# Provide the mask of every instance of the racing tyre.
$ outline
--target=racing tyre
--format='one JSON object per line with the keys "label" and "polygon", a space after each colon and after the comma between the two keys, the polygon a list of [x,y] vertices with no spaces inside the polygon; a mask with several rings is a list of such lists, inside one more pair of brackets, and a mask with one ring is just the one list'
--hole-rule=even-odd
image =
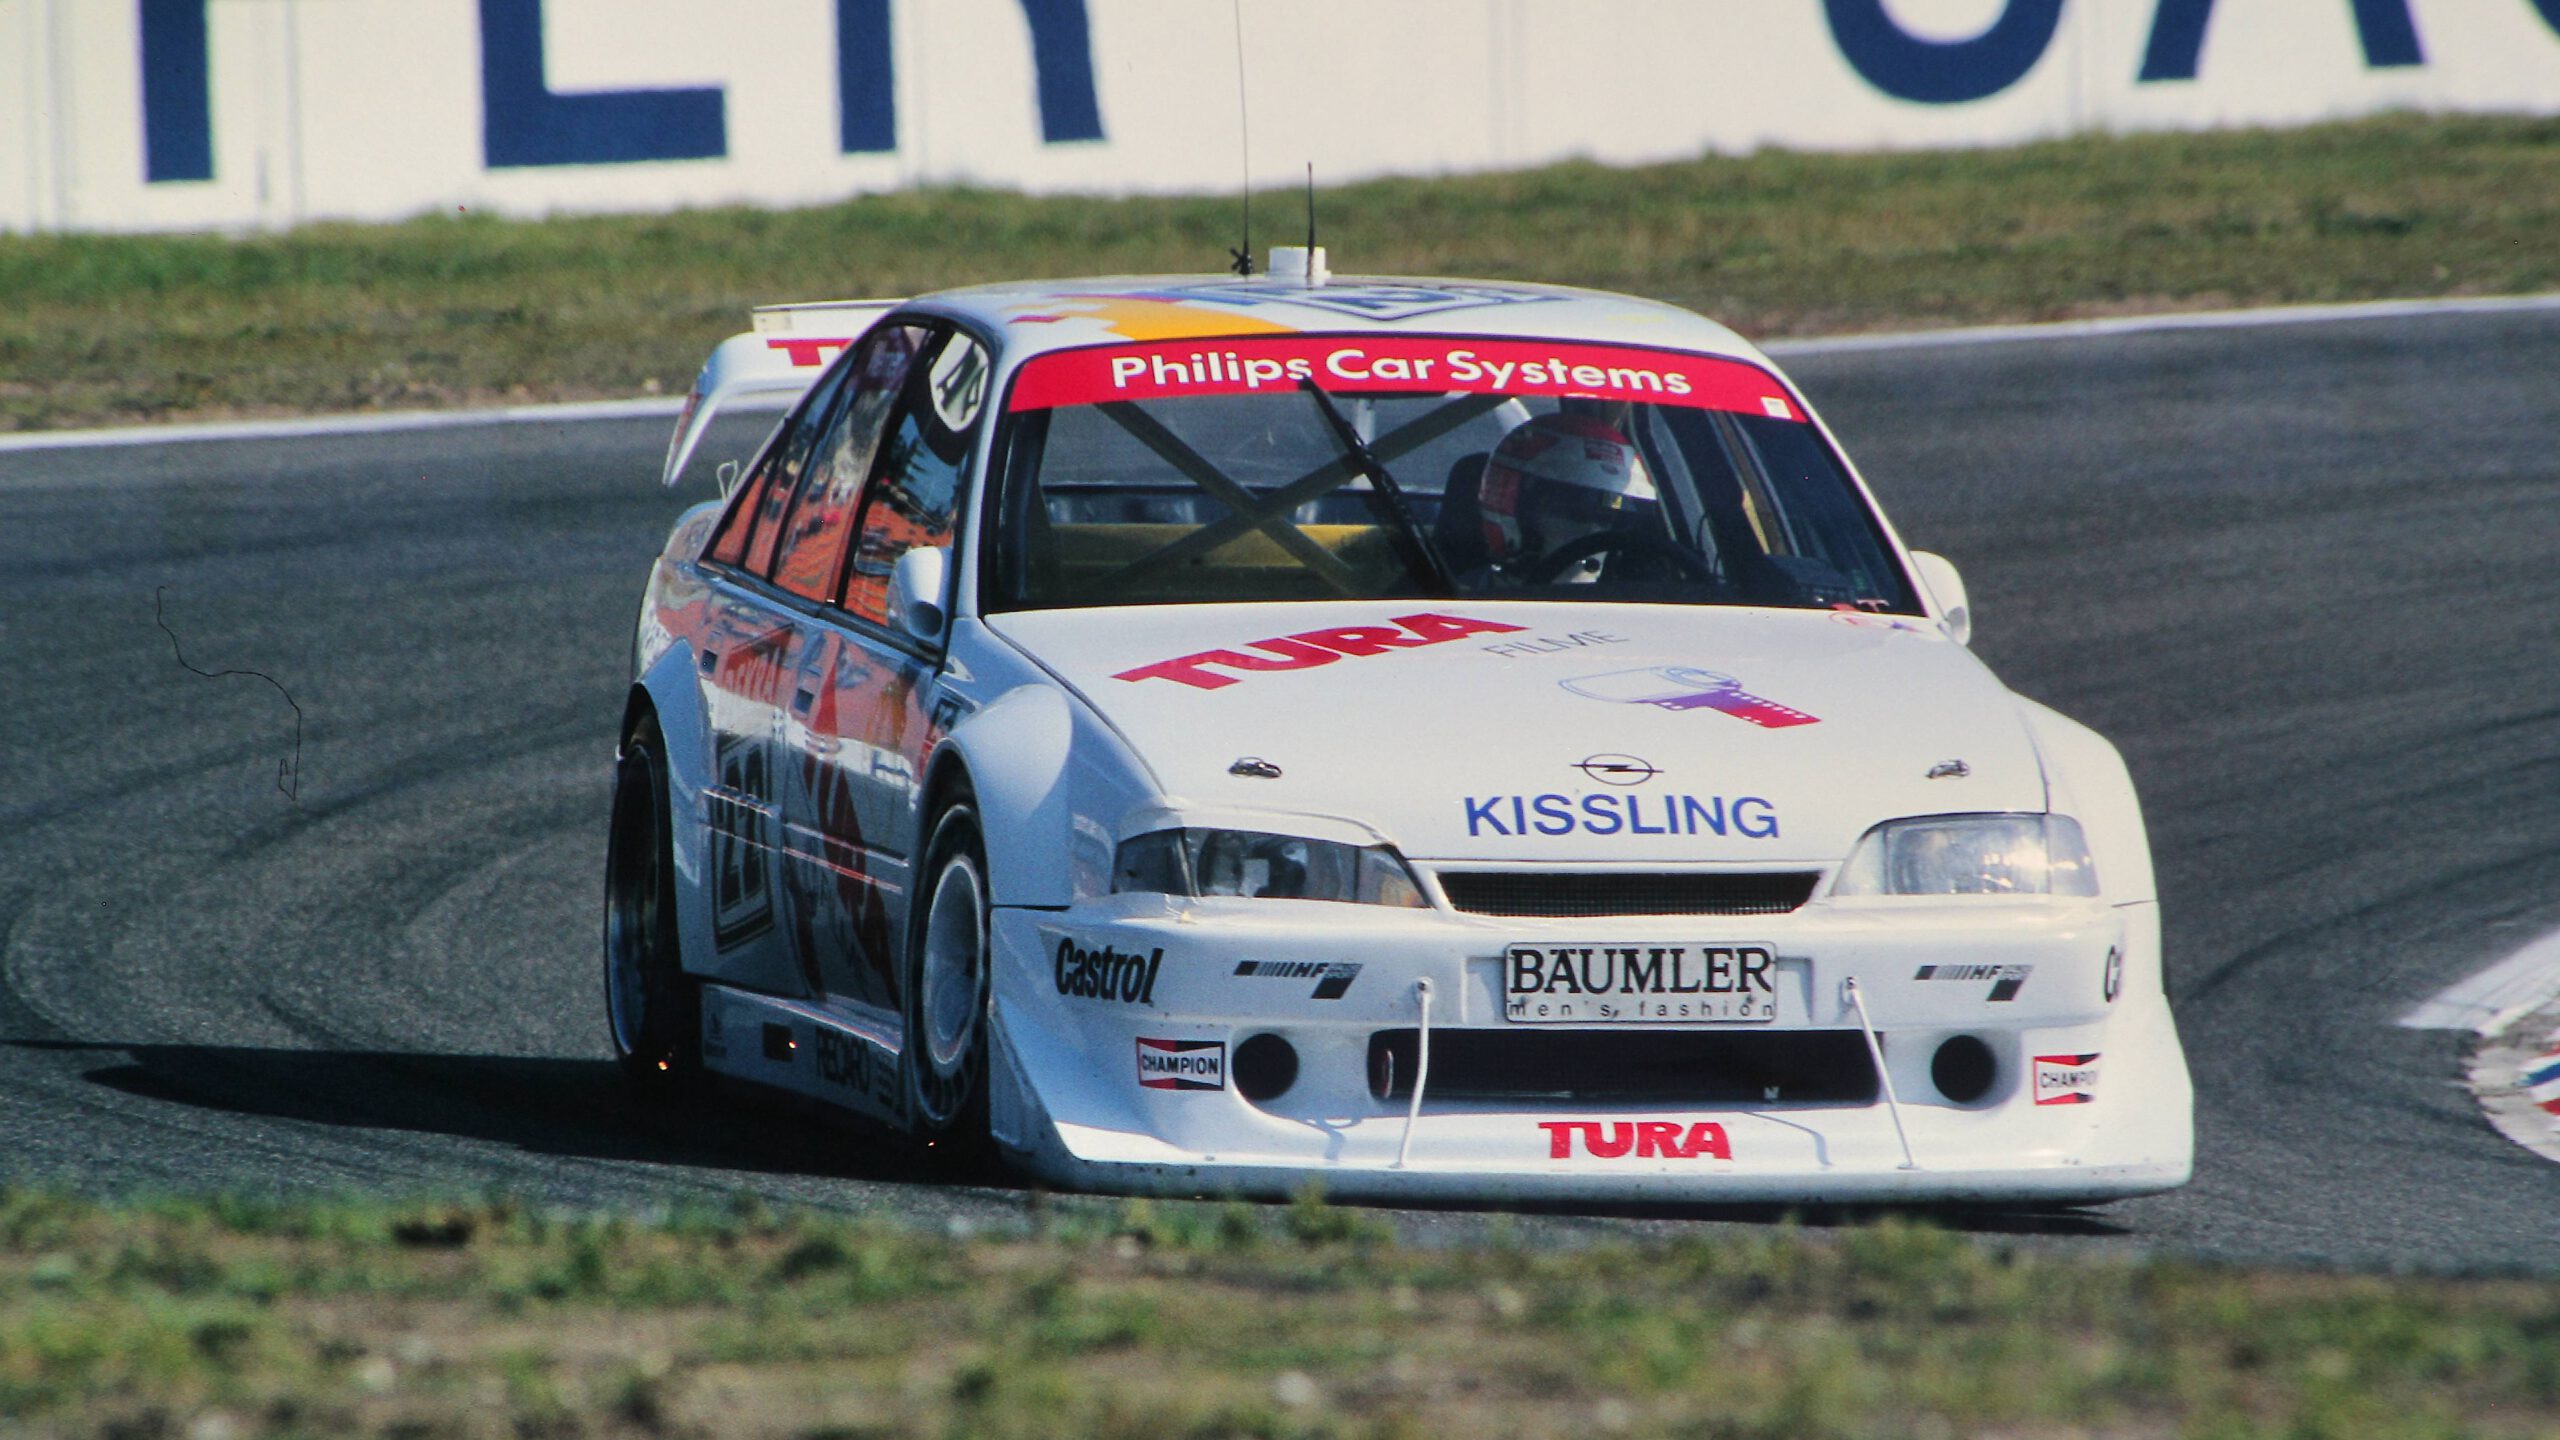
{"label": "racing tyre", "polygon": [[656,729],[645,725],[628,740],[618,766],[609,837],[604,935],[604,983],[610,1038],[618,1062],[635,1092],[654,1103],[666,1103],[689,1093],[700,1079],[700,994],[696,982],[682,971],[676,925],[668,798]]}
{"label": "racing tyre", "polygon": [[972,794],[964,783],[950,796],[933,821],[921,871],[925,883],[908,925],[902,1064],[913,1133],[937,1160],[963,1166],[983,1162],[988,1156],[988,1033],[990,970],[988,870]]}

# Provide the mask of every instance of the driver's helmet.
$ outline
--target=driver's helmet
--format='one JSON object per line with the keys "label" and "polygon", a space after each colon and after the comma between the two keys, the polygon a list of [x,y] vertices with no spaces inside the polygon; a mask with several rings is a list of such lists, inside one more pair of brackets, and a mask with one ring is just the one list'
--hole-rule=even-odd
{"label": "driver's helmet", "polygon": [[1490,561],[1515,570],[1586,534],[1650,523],[1659,509],[1659,494],[1635,445],[1620,430],[1590,415],[1560,412],[1534,418],[1512,429],[1489,454],[1478,494]]}

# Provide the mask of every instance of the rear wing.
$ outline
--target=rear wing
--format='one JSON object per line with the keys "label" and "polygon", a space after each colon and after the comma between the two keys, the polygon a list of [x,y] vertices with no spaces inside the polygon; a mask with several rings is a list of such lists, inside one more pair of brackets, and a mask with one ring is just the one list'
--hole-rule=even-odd
{"label": "rear wing", "polygon": [[687,397],[670,440],[661,482],[671,488],[677,483],[712,419],[721,409],[751,397],[788,404],[806,391],[832,360],[902,300],[880,299],[756,307],[752,313],[753,330],[725,340],[711,353]]}

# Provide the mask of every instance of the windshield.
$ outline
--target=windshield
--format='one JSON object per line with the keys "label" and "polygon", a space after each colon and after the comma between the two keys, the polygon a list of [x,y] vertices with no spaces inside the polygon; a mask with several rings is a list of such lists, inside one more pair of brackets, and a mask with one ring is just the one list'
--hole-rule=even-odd
{"label": "windshield", "polygon": [[1041,355],[1021,367],[1009,398],[1000,487],[990,516],[986,606],[991,611],[1139,604],[1444,597],[1747,605],[1921,612],[1876,519],[1803,411],[1767,372],[1734,360],[1628,347],[1463,338],[1293,335],[1100,347]]}

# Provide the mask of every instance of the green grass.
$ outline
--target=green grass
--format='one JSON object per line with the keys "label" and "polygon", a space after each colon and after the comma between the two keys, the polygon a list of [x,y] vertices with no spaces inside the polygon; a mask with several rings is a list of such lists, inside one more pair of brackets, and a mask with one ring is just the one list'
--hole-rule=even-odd
{"label": "green grass", "polygon": [[[1344,271],[1556,280],[1633,291],[1696,307],[1758,337],[2218,306],[2426,295],[2528,293],[2560,288],[2560,119],[2396,118],[2300,130],[2078,139],[2011,149],[1869,156],[1768,153],[1623,170],[1576,163],[1509,175],[1358,183],[1319,196],[1324,239]],[[1093,199],[935,189],[793,211],[718,210],[529,223],[453,214],[382,227],[322,225],[268,237],[0,237],[0,431],[206,415],[329,411],[674,393],[752,303],[923,291],[1002,277],[1211,270],[1236,240],[1233,197]],[[1260,196],[1261,244],[1292,238],[1297,196]]]}
{"label": "green grass", "polygon": [[0,1430],[13,1436],[1128,1436],[1662,1435],[1781,1440],[1917,1436],[2480,1437],[2546,1435],[2560,1427],[2560,1289],[2536,1282],[2246,1273],[2166,1260],[2012,1247],[1896,1220],[1823,1232],[1781,1226],[1663,1243],[1535,1252],[1510,1243],[1457,1251],[1402,1248],[1373,1216],[1306,1198],[1286,1208],[1082,1200],[1046,1204],[1031,1235],[965,1239],[859,1217],[771,1214],[753,1202],[650,1219],[554,1215],[513,1203],[159,1201],[107,1206],[25,1189],[0,1191]]}

